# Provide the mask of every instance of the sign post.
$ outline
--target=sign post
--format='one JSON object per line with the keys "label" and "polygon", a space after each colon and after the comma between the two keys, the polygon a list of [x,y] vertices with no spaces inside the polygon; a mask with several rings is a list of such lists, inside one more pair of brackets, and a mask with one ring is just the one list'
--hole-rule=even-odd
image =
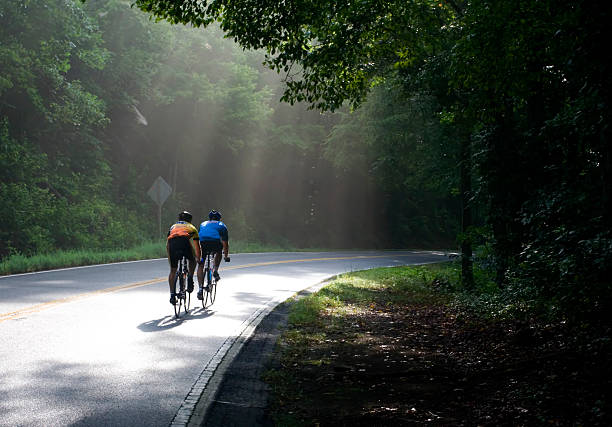
{"label": "sign post", "polygon": [[172,188],[160,175],[153,183],[147,193],[152,200],[158,205],[158,218],[159,232],[160,238],[162,237],[161,224],[161,218],[162,206],[172,192]]}

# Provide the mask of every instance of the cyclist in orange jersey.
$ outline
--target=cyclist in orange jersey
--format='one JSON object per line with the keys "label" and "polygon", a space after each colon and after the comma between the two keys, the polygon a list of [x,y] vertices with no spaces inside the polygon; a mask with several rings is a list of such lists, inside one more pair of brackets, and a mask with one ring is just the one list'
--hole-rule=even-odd
{"label": "cyclist in orange jersey", "polygon": [[173,225],[169,228],[166,248],[170,265],[170,272],[168,277],[168,281],[170,290],[170,303],[175,305],[176,299],[176,284],[175,277],[178,265],[178,261],[184,256],[188,259],[188,285],[187,290],[190,294],[194,288],[194,283],[193,276],[197,262],[201,257],[198,230],[191,224],[192,218],[191,212],[183,211],[178,216],[178,222]]}

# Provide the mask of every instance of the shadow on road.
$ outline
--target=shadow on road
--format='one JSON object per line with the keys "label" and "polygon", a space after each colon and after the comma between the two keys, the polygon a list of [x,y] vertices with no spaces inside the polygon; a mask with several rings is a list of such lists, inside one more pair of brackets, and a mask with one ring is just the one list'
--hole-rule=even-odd
{"label": "shadow on road", "polygon": [[198,319],[203,319],[212,316],[215,312],[209,309],[204,309],[201,307],[191,308],[187,315],[183,314],[178,319],[173,315],[168,315],[161,318],[144,322],[138,325],[138,329],[144,332],[159,332],[177,327],[186,321]]}

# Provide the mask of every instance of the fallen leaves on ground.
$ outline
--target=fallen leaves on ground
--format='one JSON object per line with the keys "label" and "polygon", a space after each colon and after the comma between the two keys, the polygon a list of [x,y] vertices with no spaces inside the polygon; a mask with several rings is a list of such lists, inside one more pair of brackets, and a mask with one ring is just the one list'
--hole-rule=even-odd
{"label": "fallen leaves on ground", "polygon": [[324,314],[324,323],[301,333],[325,334],[325,339],[314,341],[307,349],[284,355],[276,377],[284,380],[275,383],[271,409],[278,424],[378,426],[430,424],[460,426],[485,425],[612,425],[610,348],[609,331],[605,331],[597,338],[578,336],[564,324],[544,324],[535,322],[487,321],[456,312],[443,304],[409,304],[395,305],[372,303],[345,316],[341,322],[331,314]]}

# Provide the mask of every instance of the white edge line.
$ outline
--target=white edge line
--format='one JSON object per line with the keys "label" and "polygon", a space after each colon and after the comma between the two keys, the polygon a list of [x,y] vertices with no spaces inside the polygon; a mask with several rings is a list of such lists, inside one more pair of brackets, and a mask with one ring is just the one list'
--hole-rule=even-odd
{"label": "white edge line", "polygon": [[63,271],[77,269],[81,269],[113,265],[124,264],[154,261],[162,260],[167,258],[153,258],[155,259],[136,260],[128,261],[114,262],[102,264],[98,264],[79,266],[61,268],[48,270],[31,272],[11,274],[7,275],[0,276],[0,279],[29,275],[48,273],[59,271]]}

